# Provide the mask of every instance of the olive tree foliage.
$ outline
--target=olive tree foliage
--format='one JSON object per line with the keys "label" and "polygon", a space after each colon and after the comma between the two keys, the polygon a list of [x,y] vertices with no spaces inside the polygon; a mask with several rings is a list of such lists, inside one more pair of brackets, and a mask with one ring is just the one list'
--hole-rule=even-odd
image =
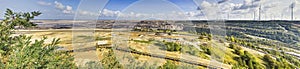
{"label": "olive tree foliage", "polygon": [[40,12],[36,11],[32,12],[28,12],[22,13],[23,12],[16,13],[9,9],[7,9],[4,17],[5,19],[0,22],[0,69],[30,69],[51,68],[49,69],[58,68],[67,68],[67,69],[71,68],[75,68],[75,64],[73,62],[73,58],[69,53],[61,51],[55,50],[58,48],[57,45],[59,43],[59,39],[53,39],[51,43],[45,43],[45,39],[47,39],[46,37],[42,38],[39,40],[32,40],[31,36],[21,35],[15,36],[11,35],[14,34],[14,27],[16,26],[20,26],[26,28],[36,26],[31,22],[29,21],[33,19],[33,18],[41,14]]}

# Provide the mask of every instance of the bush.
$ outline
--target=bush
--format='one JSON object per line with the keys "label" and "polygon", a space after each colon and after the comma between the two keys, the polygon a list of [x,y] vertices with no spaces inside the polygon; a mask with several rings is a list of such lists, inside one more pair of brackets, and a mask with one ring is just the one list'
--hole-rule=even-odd
{"label": "bush", "polygon": [[46,38],[47,37],[45,37],[40,40],[35,40],[34,42],[30,41],[32,40],[30,36],[29,37],[24,35],[16,36],[12,36],[15,25],[16,26],[20,26],[25,27],[25,28],[34,26],[34,24],[29,20],[41,14],[42,13],[38,12],[16,13],[9,9],[8,8],[5,14],[5,19],[1,22],[0,27],[0,40],[1,38],[0,45],[0,69],[42,69],[47,68],[54,69],[58,68],[59,69],[65,69],[76,68],[75,64],[73,62],[73,56],[66,52],[55,50],[58,48],[57,45],[59,43],[59,39],[53,39],[52,43],[48,44],[44,43]]}
{"label": "bush", "polygon": [[101,62],[104,69],[119,69],[124,67],[119,63],[120,62],[116,59],[118,58],[116,57],[113,50],[111,49],[109,49],[108,53],[105,53],[104,55],[105,57],[99,62]]}
{"label": "bush", "polygon": [[202,46],[199,47],[205,52],[203,53],[205,53],[209,55],[211,55],[212,54],[211,49],[211,47],[206,45]]}
{"label": "bush", "polygon": [[165,49],[168,51],[181,51],[182,47],[180,44],[173,42],[166,42],[164,43],[166,47]]}
{"label": "bush", "polygon": [[159,69],[178,69],[179,67],[180,66],[176,65],[174,61],[172,61],[168,60],[167,63],[166,63],[162,66],[159,67]]}

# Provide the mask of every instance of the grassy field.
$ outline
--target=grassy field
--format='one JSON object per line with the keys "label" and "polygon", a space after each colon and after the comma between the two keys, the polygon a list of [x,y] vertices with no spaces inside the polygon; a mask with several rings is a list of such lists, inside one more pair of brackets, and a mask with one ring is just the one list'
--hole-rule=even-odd
{"label": "grassy field", "polygon": [[[80,48],[73,48],[73,45],[77,46],[76,44],[72,44],[72,40],[74,42],[85,42],[83,46],[90,47],[96,47],[97,41],[108,41],[107,45],[110,46],[117,47],[139,52],[161,55],[167,57],[172,57],[177,58],[180,60],[190,60],[196,62],[203,63],[207,63],[207,65],[218,65],[210,61],[217,60],[217,63],[221,62],[228,66],[233,67],[239,68],[241,61],[237,61],[237,57],[241,57],[241,54],[237,54],[235,48],[230,48],[231,42],[221,42],[218,40],[211,39],[206,35],[187,35],[191,33],[182,32],[178,32],[171,35],[156,35],[152,32],[101,32],[97,31],[92,33],[86,34],[90,31],[80,32],[73,32],[69,30],[45,30],[41,31],[37,30],[33,30],[29,31],[23,30],[24,31],[19,31],[14,35],[23,34],[31,36],[36,39],[43,37],[54,38],[61,38],[60,46],[68,50],[78,49]],[[75,52],[75,54],[80,55],[84,57],[79,57],[79,59],[91,59],[89,58],[83,58],[86,57],[91,57],[95,58],[90,61],[99,61],[103,62],[108,60],[108,54],[113,52],[114,59],[121,67],[130,68],[130,63],[145,63],[150,67],[154,67],[158,68],[165,65],[165,64],[169,63],[169,60],[155,57],[147,56],[140,54],[135,54],[122,51],[115,50],[111,51],[111,49],[107,48],[103,48],[99,47],[101,48],[93,49],[81,52]],[[262,60],[265,53],[255,50],[251,48],[241,46],[238,51],[241,52],[245,51],[255,57],[252,57],[253,61],[259,65],[263,67],[265,62],[266,61]],[[185,67],[180,64],[201,68],[205,67],[207,66],[201,66],[190,64],[180,61],[176,61],[175,65],[179,65],[179,67]],[[174,46],[174,44],[177,44],[179,50],[169,51],[167,47],[170,46]],[[212,44],[218,44],[218,46],[225,46],[226,49],[218,49],[213,47]],[[198,43],[196,47],[185,42]],[[203,36],[205,37],[199,40],[199,36]],[[114,37],[111,35],[115,35],[115,34],[119,36]],[[240,68],[247,68],[247,65]],[[51,41],[50,40],[46,40],[46,43]],[[196,48],[199,47],[200,49]]]}

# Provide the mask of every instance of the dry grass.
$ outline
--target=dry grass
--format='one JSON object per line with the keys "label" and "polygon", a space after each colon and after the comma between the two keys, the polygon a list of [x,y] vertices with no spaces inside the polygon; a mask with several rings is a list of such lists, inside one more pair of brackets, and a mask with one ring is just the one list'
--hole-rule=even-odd
{"label": "dry grass", "polygon": [[[153,42],[158,41],[162,41],[162,39],[167,38],[183,38],[189,40],[191,40],[196,38],[199,36],[189,36],[173,34],[172,36],[161,36],[153,35],[156,33],[142,32],[122,32],[124,33],[119,33],[118,36],[127,36],[124,38],[128,41],[122,41],[121,43],[125,44],[126,46],[121,45],[123,46],[121,47],[129,47],[138,51],[143,52],[152,53],[169,56],[171,57],[182,58],[192,58],[191,55],[184,54],[179,52],[171,52],[160,49],[161,48],[160,46],[156,46]],[[54,32],[48,31],[50,32],[34,32],[18,33],[32,36],[34,40],[35,39],[38,39],[44,37],[44,36],[50,38],[46,40],[46,43],[50,43],[52,38],[59,38],[61,39],[61,43],[59,45],[71,50],[73,49],[72,44],[73,43],[72,40],[75,42],[82,42],[84,46],[85,47],[96,46],[97,40],[95,39],[100,38],[100,40],[107,40],[108,42],[108,44],[112,44],[117,41],[115,40],[113,40],[112,33],[110,32],[98,32],[90,33],[92,32],[87,33],[83,32]],[[152,57],[135,54],[120,52],[120,51],[116,53],[119,54],[126,54],[131,56],[136,60],[143,62],[148,62],[146,63],[152,64],[163,65],[166,61],[165,59],[153,58]],[[96,60],[100,60],[104,58],[102,57],[106,57],[102,55],[105,53],[107,53],[107,50],[104,49],[96,51],[96,53],[91,51],[87,52],[82,52],[81,54],[87,55],[84,57],[87,57],[89,55],[93,55],[97,56],[98,59]],[[133,40],[149,41],[149,39],[154,39],[154,41],[148,43],[132,41]],[[198,60],[201,61],[206,61],[208,60],[200,59]],[[80,54],[80,51],[79,53],[76,54]],[[142,35],[144,36],[139,36]]]}

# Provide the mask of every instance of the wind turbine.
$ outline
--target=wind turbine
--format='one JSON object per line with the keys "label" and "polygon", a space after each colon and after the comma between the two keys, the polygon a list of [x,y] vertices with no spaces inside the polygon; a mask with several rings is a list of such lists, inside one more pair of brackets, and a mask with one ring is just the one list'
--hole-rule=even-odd
{"label": "wind turbine", "polygon": [[221,0],[223,1],[218,1],[218,5],[219,4],[229,1],[230,0]]}
{"label": "wind turbine", "polygon": [[[253,12],[253,20],[256,20],[256,7]],[[254,5],[254,3],[257,2],[262,1],[260,0],[253,0],[251,3],[253,7]]]}
{"label": "wind turbine", "polygon": [[259,22],[261,19],[261,4],[259,7]]}
{"label": "wind turbine", "polygon": [[200,11],[201,15],[205,15],[204,14],[201,8],[198,6],[197,9],[198,10]]}
{"label": "wind turbine", "polygon": [[[219,1],[216,3],[220,4],[224,3],[230,0],[222,0],[220,1]],[[230,11],[229,13],[228,11],[227,16],[227,20],[229,20]],[[231,11],[231,8],[230,9]]]}
{"label": "wind turbine", "polygon": [[279,20],[283,20],[283,13],[281,13],[281,19]]}
{"label": "wind turbine", "polygon": [[294,18],[294,12],[295,2],[294,2],[290,5],[291,11],[291,20],[295,19]]}
{"label": "wind turbine", "polygon": [[256,9],[255,11],[256,7],[253,11],[253,20],[256,20]]}

